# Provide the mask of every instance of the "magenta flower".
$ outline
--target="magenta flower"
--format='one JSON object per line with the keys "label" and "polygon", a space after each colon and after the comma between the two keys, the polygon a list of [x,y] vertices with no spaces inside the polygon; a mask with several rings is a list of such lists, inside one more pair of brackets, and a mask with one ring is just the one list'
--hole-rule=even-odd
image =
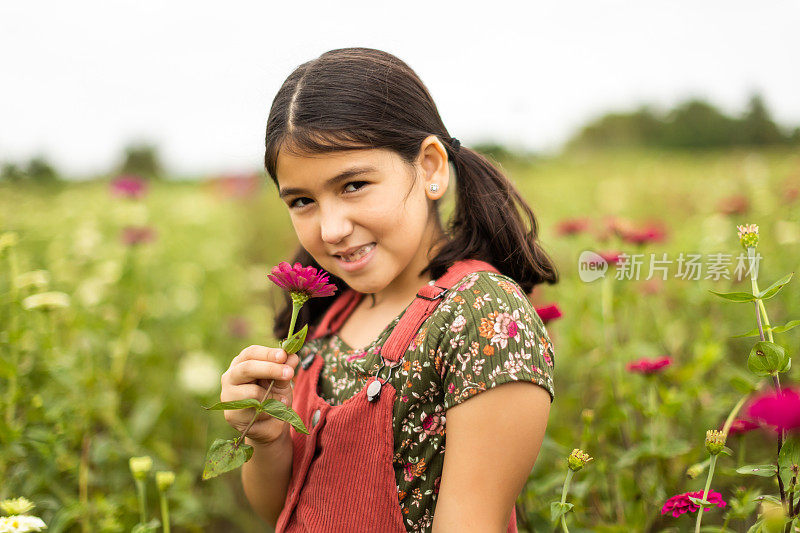
{"label": "magenta flower", "polygon": [[800,388],[785,388],[780,393],[773,391],[756,397],[749,406],[747,412],[748,417],[757,422],[782,430],[792,431],[800,429]]}
{"label": "magenta flower", "polygon": [[137,199],[141,197],[146,193],[147,187],[147,182],[138,176],[134,175],[121,175],[112,181],[110,185],[112,195],[121,197]]}
{"label": "magenta flower", "polygon": [[591,222],[589,218],[586,217],[565,219],[559,222],[556,228],[556,233],[561,236],[568,236],[578,234],[585,231],[589,228]]}
{"label": "magenta flower", "polygon": [[296,293],[310,297],[325,297],[333,295],[336,290],[336,285],[329,283],[328,273],[321,270],[319,272],[312,266],[304,267],[297,261],[293,266],[284,261],[272,268],[271,274],[266,276],[277,285],[291,293]]}
{"label": "magenta flower", "polygon": [[625,241],[637,245],[642,245],[654,242],[661,242],[665,240],[666,236],[666,232],[661,225],[652,223],[642,228],[626,229],[620,229],[619,232],[620,237]]}
{"label": "magenta flower", "polygon": [[121,239],[123,243],[129,246],[133,246],[153,241],[155,239],[156,233],[153,228],[146,226],[128,226],[123,229]]}
{"label": "magenta flower", "polygon": [[669,356],[664,356],[653,359],[642,358],[636,361],[631,362],[626,365],[626,369],[630,372],[645,374],[646,375],[658,373],[673,362],[672,358]]}
{"label": "magenta flower", "polygon": [[534,308],[544,324],[546,324],[552,320],[559,318],[563,316],[557,304],[550,304],[550,305],[538,308]]}
{"label": "magenta flower", "polygon": [[758,428],[759,426],[758,424],[747,419],[737,418],[732,423],[729,429],[728,434],[730,435],[743,434]]}
{"label": "magenta flower", "polygon": [[615,264],[619,262],[620,258],[621,252],[615,251],[601,251],[596,253],[609,264]]}
{"label": "magenta flower", "polygon": [[[681,514],[695,512],[699,509],[699,505],[696,504],[689,499],[689,496],[700,499],[703,495],[703,491],[694,491],[676,495],[668,499],[662,507],[661,514],[670,514],[674,517],[680,516]],[[725,507],[726,505],[722,498],[720,493],[713,491],[709,491],[706,500],[711,503],[715,504],[719,507]],[[706,507],[703,511],[709,511],[712,507]]]}

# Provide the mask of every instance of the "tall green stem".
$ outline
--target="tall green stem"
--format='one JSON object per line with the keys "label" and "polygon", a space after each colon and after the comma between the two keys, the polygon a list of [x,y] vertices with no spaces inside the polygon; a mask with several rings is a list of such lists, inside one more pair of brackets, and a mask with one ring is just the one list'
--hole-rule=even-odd
{"label": "tall green stem", "polygon": [[147,522],[146,513],[146,488],[144,480],[135,479],[135,484],[136,482],[139,503],[140,521],[141,524],[145,524]]}
{"label": "tall green stem", "polygon": [[160,504],[162,519],[163,533],[170,533],[170,528],[169,511],[167,499],[165,491],[160,492]]}
{"label": "tall green stem", "polygon": [[[566,497],[571,480],[575,472],[571,469],[568,469],[564,484],[562,491],[561,501],[562,507],[566,502]],[[564,533],[568,533],[569,531],[567,527],[565,517],[566,513],[561,513],[561,523]]]}
{"label": "tall green stem", "polygon": [[[297,316],[303,304],[294,301],[291,319],[287,339],[292,336]],[[259,410],[256,410],[250,422],[246,428],[241,434],[234,445],[237,449],[241,445],[247,433],[255,422],[259,414]],[[266,392],[260,403],[262,403],[267,399],[274,384],[274,379],[271,380]]]}
{"label": "tall green stem", "polygon": [[[707,498],[711,482],[714,472],[716,462],[718,455],[712,455],[707,478],[703,494],[702,495],[702,500],[705,502]],[[701,523],[705,507],[702,504],[698,510],[698,514],[695,529],[695,533],[699,533],[700,531]]]}

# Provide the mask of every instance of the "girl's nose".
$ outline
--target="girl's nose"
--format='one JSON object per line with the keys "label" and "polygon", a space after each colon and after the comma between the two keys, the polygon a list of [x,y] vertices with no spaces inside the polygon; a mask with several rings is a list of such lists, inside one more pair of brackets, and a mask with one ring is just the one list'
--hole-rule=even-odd
{"label": "girl's nose", "polygon": [[333,206],[320,209],[320,234],[323,241],[332,244],[336,244],[352,232],[352,223],[345,209],[338,207]]}

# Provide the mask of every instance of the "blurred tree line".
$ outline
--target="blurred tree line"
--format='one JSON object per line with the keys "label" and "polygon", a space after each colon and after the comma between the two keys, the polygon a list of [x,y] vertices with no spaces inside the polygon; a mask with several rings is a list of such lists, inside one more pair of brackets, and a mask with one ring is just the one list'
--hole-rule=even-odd
{"label": "blurred tree line", "polygon": [[568,143],[567,147],[601,147],[642,146],[658,148],[712,148],[738,146],[759,146],[789,144],[800,144],[800,127],[786,133],[774,122],[764,100],[758,93],[750,97],[745,113],[738,117],[728,116],[711,104],[701,99],[691,99],[680,104],[670,111],[660,114],[647,105],[632,112],[624,113],[608,113],[584,126]]}
{"label": "blurred tree line", "polygon": [[[144,143],[129,144],[124,150],[119,162],[112,171],[113,174],[133,174],[146,179],[161,179],[164,175],[164,170],[156,145]],[[36,184],[50,184],[61,180],[62,176],[44,156],[39,155],[32,158],[26,163],[19,164],[7,161],[0,165],[0,182],[24,182]]]}

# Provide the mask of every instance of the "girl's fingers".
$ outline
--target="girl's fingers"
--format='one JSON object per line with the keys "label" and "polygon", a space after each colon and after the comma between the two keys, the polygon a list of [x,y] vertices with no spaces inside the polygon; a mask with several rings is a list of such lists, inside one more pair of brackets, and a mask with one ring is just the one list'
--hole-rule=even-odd
{"label": "girl's fingers", "polygon": [[[261,379],[273,379],[277,381],[289,382],[294,374],[294,368],[289,365],[259,360],[249,359],[241,362],[230,369],[230,382],[234,385],[249,383]],[[286,386],[278,383],[275,386]]]}

